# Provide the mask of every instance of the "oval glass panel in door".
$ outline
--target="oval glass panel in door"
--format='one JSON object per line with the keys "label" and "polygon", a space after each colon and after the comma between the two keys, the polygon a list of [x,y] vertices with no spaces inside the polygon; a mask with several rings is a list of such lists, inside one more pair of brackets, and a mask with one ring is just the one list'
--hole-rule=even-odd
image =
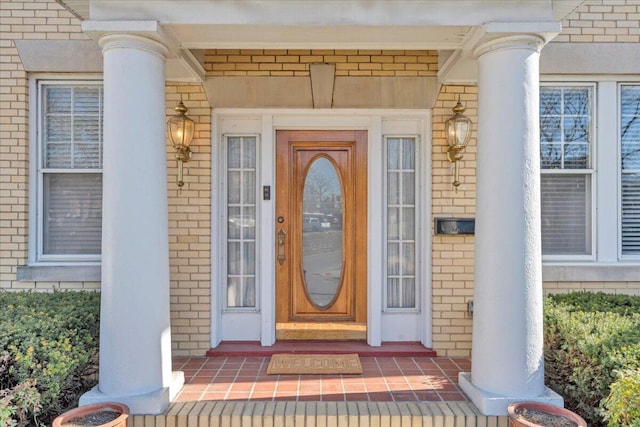
{"label": "oval glass panel in door", "polygon": [[331,161],[324,157],[317,157],[308,168],[304,183],[303,204],[302,208],[303,268],[306,291],[311,302],[319,308],[328,308],[338,293],[342,272],[342,254],[343,250],[342,227],[342,197],[341,184],[335,167]]}

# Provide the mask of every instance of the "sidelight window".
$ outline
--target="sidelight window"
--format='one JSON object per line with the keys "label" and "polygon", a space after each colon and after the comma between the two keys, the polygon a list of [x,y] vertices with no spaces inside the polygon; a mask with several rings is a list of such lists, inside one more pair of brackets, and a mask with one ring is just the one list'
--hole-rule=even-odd
{"label": "sidelight window", "polygon": [[386,308],[395,309],[416,309],[416,159],[416,138],[398,137],[387,137],[386,142],[386,256],[387,261],[386,276]]}
{"label": "sidelight window", "polygon": [[247,308],[256,306],[256,148],[257,138],[253,136],[235,136],[226,138],[227,152],[227,277],[226,300],[228,308]]}

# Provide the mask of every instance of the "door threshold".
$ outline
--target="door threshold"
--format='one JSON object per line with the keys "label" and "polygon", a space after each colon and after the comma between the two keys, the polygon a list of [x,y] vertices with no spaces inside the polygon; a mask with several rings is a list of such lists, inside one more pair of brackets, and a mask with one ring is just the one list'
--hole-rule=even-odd
{"label": "door threshold", "polygon": [[211,357],[268,357],[274,354],[284,353],[293,354],[358,354],[362,357],[434,357],[438,355],[434,350],[424,347],[420,342],[384,342],[378,347],[373,347],[362,341],[341,341],[329,342],[296,340],[294,341],[278,341],[271,346],[262,346],[259,341],[223,341],[218,346],[207,351],[206,356]]}
{"label": "door threshold", "polygon": [[276,323],[276,340],[316,340],[339,341],[366,341],[367,337],[367,325],[364,323],[348,323],[326,322],[288,322],[286,323]]}

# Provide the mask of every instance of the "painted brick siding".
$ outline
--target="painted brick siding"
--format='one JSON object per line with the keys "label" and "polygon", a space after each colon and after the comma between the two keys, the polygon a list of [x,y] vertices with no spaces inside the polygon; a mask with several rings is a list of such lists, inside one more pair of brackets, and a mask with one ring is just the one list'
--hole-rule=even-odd
{"label": "painted brick siding", "polygon": [[205,69],[208,76],[310,76],[309,64],[336,64],[336,76],[436,76],[438,69],[438,51],[406,50],[252,50],[247,49],[237,50],[221,49],[215,50],[205,50]]}
{"label": "painted brick siding", "polygon": [[588,0],[563,21],[563,31],[552,42],[573,42],[622,43],[640,43],[640,0]]}

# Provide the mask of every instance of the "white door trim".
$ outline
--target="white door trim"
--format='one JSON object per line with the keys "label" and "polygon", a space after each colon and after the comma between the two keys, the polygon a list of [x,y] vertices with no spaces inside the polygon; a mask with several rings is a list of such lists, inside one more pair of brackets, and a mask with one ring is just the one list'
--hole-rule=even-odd
{"label": "white door trim", "polygon": [[[232,338],[228,333],[243,330],[242,339],[259,340],[264,347],[275,344],[275,264],[274,225],[275,211],[275,130],[287,129],[332,130],[351,129],[366,130],[368,134],[368,230],[369,244],[368,255],[368,345],[379,346],[386,338],[382,330],[383,312],[383,282],[384,266],[382,245],[374,242],[382,242],[384,235],[383,217],[380,213],[384,207],[384,193],[376,190],[384,187],[384,161],[383,138],[385,134],[397,134],[415,135],[420,143],[419,157],[422,165],[419,174],[422,184],[418,188],[421,203],[418,215],[422,218],[418,230],[422,239],[419,258],[427,261],[419,264],[422,287],[419,315],[414,314],[416,335],[414,339],[429,347],[432,343],[431,268],[431,110],[331,110],[257,109],[215,109],[212,115],[212,175],[211,320],[211,345],[215,348],[221,341]],[[223,293],[227,283],[218,266],[225,262],[225,210],[223,193],[225,182],[224,159],[220,159],[221,145],[226,134],[259,134],[258,158],[260,163],[257,186],[259,223],[257,249],[256,280],[259,296],[256,310],[225,311]],[[262,186],[271,186],[272,199],[268,201],[262,200]]]}

